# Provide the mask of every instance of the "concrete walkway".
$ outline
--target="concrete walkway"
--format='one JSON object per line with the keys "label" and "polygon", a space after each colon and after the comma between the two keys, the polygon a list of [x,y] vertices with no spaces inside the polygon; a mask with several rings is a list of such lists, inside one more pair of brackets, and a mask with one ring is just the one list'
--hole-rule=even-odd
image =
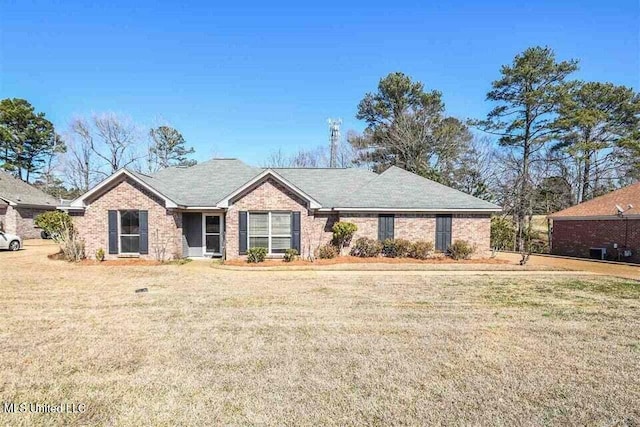
{"label": "concrete walkway", "polygon": [[[636,280],[640,281],[640,266],[634,266],[593,261],[570,258],[532,255],[526,265],[533,267],[545,267],[554,268],[577,271],[582,271]],[[520,254],[512,253],[498,253],[497,258],[507,260],[514,263],[518,262],[521,258]]]}

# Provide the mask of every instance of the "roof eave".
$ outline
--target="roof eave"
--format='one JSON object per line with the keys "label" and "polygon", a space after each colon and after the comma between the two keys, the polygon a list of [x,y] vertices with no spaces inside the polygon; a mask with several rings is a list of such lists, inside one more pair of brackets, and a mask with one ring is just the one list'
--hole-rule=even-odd
{"label": "roof eave", "polygon": [[165,201],[165,207],[170,208],[178,208],[179,205],[144,181],[139,178],[134,174],[126,169],[122,168],[115,172],[110,176],[105,179],[93,188],[76,199],[72,201],[68,207],[73,208],[86,208],[85,200],[94,195],[99,193],[103,189],[112,183],[123,175],[133,180],[152,193]]}
{"label": "roof eave", "polygon": [[319,209],[319,211],[342,211],[365,212],[369,211],[378,212],[429,212],[456,213],[460,212],[465,213],[487,213],[502,212],[502,207],[490,208],[409,208],[365,207],[335,207],[333,208],[327,208]]}

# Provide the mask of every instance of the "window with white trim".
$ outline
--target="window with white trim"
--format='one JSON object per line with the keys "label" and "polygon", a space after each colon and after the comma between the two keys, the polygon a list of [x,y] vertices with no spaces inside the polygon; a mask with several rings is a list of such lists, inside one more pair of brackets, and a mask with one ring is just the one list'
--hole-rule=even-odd
{"label": "window with white trim", "polygon": [[291,247],[291,212],[250,212],[248,215],[248,248],[259,247],[267,248],[269,254],[281,254]]}
{"label": "window with white trim", "polygon": [[140,243],[139,210],[124,210],[126,211],[119,211],[120,217],[119,223],[120,227],[119,240],[120,238],[120,253],[125,254],[130,253],[134,254],[139,253]]}

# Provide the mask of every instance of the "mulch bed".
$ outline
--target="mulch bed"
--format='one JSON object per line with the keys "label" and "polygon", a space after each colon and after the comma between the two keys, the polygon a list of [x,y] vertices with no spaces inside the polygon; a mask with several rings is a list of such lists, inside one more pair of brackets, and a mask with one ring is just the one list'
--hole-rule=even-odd
{"label": "mulch bed", "polygon": [[349,264],[509,264],[509,261],[500,259],[490,258],[463,260],[454,260],[448,257],[438,257],[425,260],[421,260],[410,258],[389,258],[385,257],[363,258],[351,256],[345,256],[332,259],[317,259],[313,262],[306,260],[298,260],[286,263],[282,260],[266,260],[260,263],[248,263],[244,260],[227,260],[222,264],[232,266],[259,267],[268,267],[326,265]]}

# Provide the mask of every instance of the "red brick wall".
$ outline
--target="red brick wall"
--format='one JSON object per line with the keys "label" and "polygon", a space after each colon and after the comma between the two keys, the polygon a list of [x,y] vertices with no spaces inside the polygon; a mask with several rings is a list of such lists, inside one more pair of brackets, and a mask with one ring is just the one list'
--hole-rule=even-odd
{"label": "red brick wall", "polygon": [[640,220],[634,219],[613,219],[609,220],[553,220],[551,254],[579,257],[589,257],[589,248],[594,247],[607,247],[608,256],[612,259],[617,259],[617,250],[613,248],[614,243],[623,248],[626,244],[633,253],[633,257],[623,259],[629,262],[640,262]]}
{"label": "red brick wall", "polygon": [[452,242],[459,240],[465,240],[474,246],[476,250],[473,256],[475,258],[489,257],[491,253],[490,244],[490,235],[491,223],[489,215],[453,214],[452,223]]}
{"label": "red brick wall", "polygon": [[166,258],[170,259],[176,256],[181,257],[182,251],[182,213],[167,210],[164,205],[164,201],[158,198],[136,183],[128,179],[124,179],[107,191],[89,202],[83,215],[73,217],[81,239],[85,240],[85,253],[88,258],[93,258],[97,250],[101,248],[105,251],[107,259],[117,258],[117,255],[108,255],[108,210],[148,210],[149,255],[141,255],[141,258],[154,259],[156,250],[166,246]]}
{"label": "red brick wall", "polygon": [[[490,255],[490,215],[468,215],[452,215],[452,241],[463,239],[476,246],[474,257],[486,257]],[[394,219],[394,237],[412,241],[425,240],[435,243],[436,214],[403,214],[397,213]],[[359,227],[354,236],[352,243],[359,237],[378,238],[378,213],[349,213],[343,212],[340,216],[341,221],[353,222]]]}

